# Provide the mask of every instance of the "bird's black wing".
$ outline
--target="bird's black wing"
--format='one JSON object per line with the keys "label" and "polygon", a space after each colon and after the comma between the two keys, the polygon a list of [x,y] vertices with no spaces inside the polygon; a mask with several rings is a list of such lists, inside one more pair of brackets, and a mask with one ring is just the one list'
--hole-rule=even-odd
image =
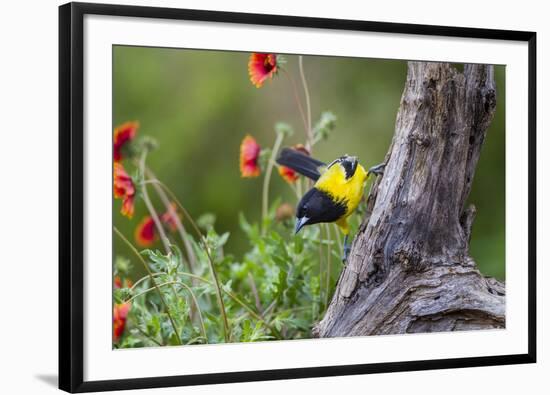
{"label": "bird's black wing", "polygon": [[326,164],[292,148],[283,148],[281,151],[279,156],[276,161],[280,165],[290,168],[298,173],[315,181],[319,178],[321,174],[320,169],[327,165]]}

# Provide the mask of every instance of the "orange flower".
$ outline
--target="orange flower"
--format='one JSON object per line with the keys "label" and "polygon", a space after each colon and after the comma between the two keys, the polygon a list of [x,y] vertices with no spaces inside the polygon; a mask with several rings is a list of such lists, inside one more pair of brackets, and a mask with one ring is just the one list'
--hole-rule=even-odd
{"label": "orange flower", "polygon": [[[282,178],[286,181],[291,184],[295,183],[298,178],[299,178],[299,174],[297,173],[292,169],[288,167],[284,166],[279,166],[278,171]],[[291,147],[291,148],[297,151],[299,151],[309,156],[309,152],[302,144],[298,144]]]}
{"label": "orange flower", "polygon": [[122,198],[123,202],[122,203],[121,214],[130,218],[133,216],[134,210],[135,186],[130,176],[126,172],[123,166],[118,162],[114,162],[114,198]]}
{"label": "orange flower", "polygon": [[288,167],[284,166],[279,166],[278,171],[282,178],[286,181],[291,184],[295,183],[299,176],[295,171]]}
{"label": "orange flower", "polygon": [[128,301],[127,303],[117,304],[114,305],[113,320],[113,337],[115,342],[119,340],[123,333],[126,325],[127,316],[131,306],[131,305]]}
{"label": "orange flower", "polygon": [[256,177],[260,175],[260,168],[258,162],[260,151],[260,147],[254,138],[249,135],[247,135],[243,140],[240,147],[240,166],[241,176],[244,178],[251,178]]}
{"label": "orange flower", "polygon": [[248,64],[248,69],[250,80],[257,88],[261,87],[267,78],[272,78],[274,74],[278,71],[277,58],[276,54],[251,53]]}
{"label": "orange flower", "polygon": [[[149,247],[157,240],[157,229],[153,219],[151,216],[145,216],[136,229],[135,234],[135,239],[138,244],[143,247]],[[175,203],[171,203],[171,208],[160,216],[161,222],[172,232],[176,231],[177,227],[175,217],[178,216]]]}
{"label": "orange flower", "polygon": [[114,157],[114,161],[116,162],[120,161],[123,157],[122,148],[127,142],[132,140],[135,136],[139,127],[139,122],[127,122],[115,128],[114,133],[114,145],[113,149]]}
{"label": "orange flower", "polygon": [[122,282],[119,276],[115,276],[114,281],[114,285],[116,289],[122,288]]}
{"label": "orange flower", "polygon": [[[115,289],[119,289],[123,287],[123,283],[120,277],[119,276],[115,276],[114,281],[114,285]],[[124,282],[124,287],[126,288],[130,288],[132,285],[132,281],[128,279],[125,279]]]}
{"label": "orange flower", "polygon": [[156,239],[156,230],[154,221],[151,216],[146,216],[140,223],[136,229],[135,234],[135,239],[138,245],[145,247],[149,247],[153,244]]}

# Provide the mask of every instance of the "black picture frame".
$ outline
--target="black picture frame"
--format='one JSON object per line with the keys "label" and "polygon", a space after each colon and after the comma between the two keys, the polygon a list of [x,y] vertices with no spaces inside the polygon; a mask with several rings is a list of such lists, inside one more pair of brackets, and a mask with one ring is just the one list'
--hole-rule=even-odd
{"label": "black picture frame", "polygon": [[[392,23],[241,13],[134,6],[81,3],[69,3],[59,7],[59,388],[69,392],[84,392],[269,380],[289,379],[344,375],[515,364],[536,362],[536,69],[536,32],[530,32]],[[528,43],[528,215],[529,247],[528,264],[528,352],[523,354],[366,364],[288,369],[138,378],[101,381],[83,381],[83,292],[84,280],[83,263],[84,207],[83,184],[84,163],[83,108],[83,19],[87,14],[197,21],[345,30],[483,39],[522,41]]]}

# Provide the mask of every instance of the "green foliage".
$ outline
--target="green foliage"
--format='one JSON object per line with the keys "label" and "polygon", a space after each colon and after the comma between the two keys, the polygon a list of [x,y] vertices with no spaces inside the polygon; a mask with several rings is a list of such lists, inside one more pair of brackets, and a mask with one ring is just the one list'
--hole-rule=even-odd
{"label": "green foliage", "polygon": [[[210,253],[221,286],[226,313],[228,318],[231,342],[247,342],[280,339],[309,338],[314,324],[320,317],[325,308],[322,296],[331,290],[321,288],[321,273],[319,265],[320,246],[332,245],[332,241],[322,238],[318,228],[305,229],[303,236],[292,236],[292,226],[276,221],[270,209],[269,227],[263,236],[258,225],[249,223],[243,214],[239,215],[241,229],[248,239],[250,248],[240,260],[224,252],[224,247],[230,236],[228,232],[218,234],[211,225],[205,237],[205,243],[192,237],[188,239],[200,259],[194,275],[186,271],[188,263],[184,255],[177,246],[172,245],[170,254],[148,249],[140,251],[152,273],[140,279],[130,288],[116,289],[114,295],[115,303],[131,302],[131,308],[125,333],[122,339],[116,343],[116,347],[138,347],[179,344],[175,335],[177,330],[183,344],[221,343],[225,341],[222,316],[217,303],[214,282],[209,276],[209,263],[206,248]],[[125,259],[117,256],[115,266],[124,265]],[[169,314],[174,320],[176,329],[171,325]],[[166,307],[159,296],[162,292]]]}

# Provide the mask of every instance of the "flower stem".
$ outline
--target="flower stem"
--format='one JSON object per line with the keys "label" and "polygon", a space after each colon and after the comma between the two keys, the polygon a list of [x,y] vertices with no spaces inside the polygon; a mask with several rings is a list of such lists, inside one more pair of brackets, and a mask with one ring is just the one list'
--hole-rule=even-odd
{"label": "flower stem", "polygon": [[285,71],[285,74],[289,80],[291,84],[295,100],[297,104],[302,120],[304,124],[304,129],[306,132],[306,139],[308,134],[307,133],[308,127],[307,120],[305,114],[298,92],[297,85],[291,74],[285,69],[282,70]]}
{"label": "flower stem", "polygon": [[128,239],[115,227],[112,228],[118,236],[122,239],[140,260],[144,266],[150,278],[153,285],[157,291],[159,295],[161,301],[166,311],[166,313],[170,321],[179,344],[182,345],[182,342],[174,320],[170,312],[169,308],[159,287],[156,283],[153,274],[150,269],[148,265],[144,259],[141,255]]}
{"label": "flower stem", "polygon": [[[169,199],[164,191],[157,183],[153,183],[153,187],[159,197],[174,220],[179,234],[186,251],[188,262],[189,268],[191,272],[196,272],[196,263],[197,259],[190,242],[187,237],[187,232],[180,219],[170,203]],[[154,173],[147,167],[145,167],[145,174],[151,179],[157,179]]]}
{"label": "flower stem", "polygon": [[277,133],[277,137],[271,153],[270,159],[269,159],[266,172],[264,179],[262,197],[262,235],[265,235],[266,229],[266,224],[268,213],[268,205],[269,185],[271,176],[275,162],[275,159],[278,152],[282,143],[284,137],[284,133]]}
{"label": "flower stem", "polygon": [[307,139],[306,148],[309,152],[311,156],[312,153],[313,143],[313,133],[311,123],[311,114],[310,97],[307,83],[304,71],[303,62],[303,56],[299,55],[299,65],[300,75],[302,83],[304,90],[304,94],[306,99],[307,119]]}
{"label": "flower stem", "polygon": [[158,346],[163,346],[165,345],[158,341],[156,339],[149,335],[140,328],[138,327],[140,326],[136,326],[136,328],[139,332],[142,335],[147,339],[151,341],[157,345]]}
{"label": "flower stem", "polygon": [[298,189],[298,186],[300,182],[298,179],[295,184],[289,184],[290,187],[296,196],[298,200],[301,198],[301,194]]}
{"label": "flower stem", "polygon": [[[143,199],[150,214],[154,222],[165,250],[166,254],[170,254],[170,249],[169,242],[164,230],[161,222],[150,199],[148,195],[146,183],[142,183],[141,187]],[[140,171],[143,176],[145,175],[145,162],[147,154],[147,150],[144,150],[140,160]]]}
{"label": "flower stem", "polygon": [[303,181],[301,177],[297,180],[297,195],[298,201],[300,200],[303,195]]}
{"label": "flower stem", "polygon": [[203,243],[206,254],[207,254],[209,266],[212,278],[213,278],[215,287],[221,315],[222,315],[224,330],[224,337],[226,342],[230,341],[229,334],[230,336],[229,326],[224,304],[221,292],[222,292],[212,258],[206,240],[197,225],[193,219],[174,194],[165,184],[158,180],[148,180],[147,183],[158,183],[174,201],[187,219],[188,219],[196,233]]}
{"label": "flower stem", "polygon": [[201,309],[195,294],[192,289],[191,287],[190,287],[186,284],[182,282],[178,282],[177,285],[183,286],[190,294],[193,300],[193,301],[198,313],[199,321],[201,325],[202,333],[206,340],[208,343],[208,339],[204,322]]}
{"label": "flower stem", "polygon": [[250,285],[251,290],[254,297],[257,310],[261,312],[262,311],[262,307],[259,295],[257,289],[254,279],[254,278],[251,272],[248,272],[248,278]]}
{"label": "flower stem", "polygon": [[[170,284],[173,288],[173,285],[179,285],[185,288],[189,292],[198,312],[198,315],[204,337],[207,338],[206,331],[203,319],[201,310],[196,296],[191,288],[186,284],[180,281],[168,281],[157,285],[159,288]],[[156,287],[152,287],[134,295],[124,302],[126,303],[130,302],[136,298],[145,294],[156,288]]]}
{"label": "flower stem", "polygon": [[[253,308],[249,306],[235,295],[235,294],[222,288],[222,291],[230,298],[242,307],[254,318],[261,322],[265,326],[273,332],[276,336],[281,337],[277,330],[262,317],[260,313],[255,312]],[[211,281],[203,277],[196,275],[192,273],[184,272],[177,272],[178,275],[185,276],[190,278],[195,279],[210,285],[214,285]],[[276,301],[274,301],[272,305],[265,310],[264,314],[274,306]],[[165,273],[153,273],[152,276],[159,276]],[[170,284],[170,282],[166,282],[158,286],[164,286]],[[136,284],[144,279],[144,278],[137,281]],[[152,289],[149,289],[143,292],[148,292]]]}

